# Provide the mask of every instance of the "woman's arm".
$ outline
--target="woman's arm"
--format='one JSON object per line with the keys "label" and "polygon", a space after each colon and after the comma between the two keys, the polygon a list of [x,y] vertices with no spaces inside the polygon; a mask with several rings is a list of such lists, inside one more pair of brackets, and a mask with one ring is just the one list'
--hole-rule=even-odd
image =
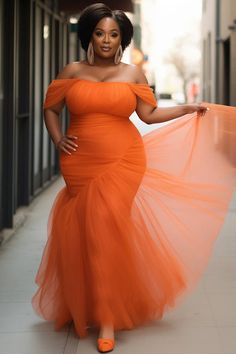
{"label": "woman's arm", "polygon": [[144,121],[145,123],[149,124],[165,122],[173,119],[177,118],[186,114],[197,112],[200,116],[205,114],[208,109],[208,108],[204,106],[200,106],[199,104],[189,104],[170,107],[159,107],[153,108],[148,104],[144,102],[139,98],[137,100],[137,104],[136,111],[140,119]]}
{"label": "woman's arm", "polygon": [[[197,112],[200,116],[205,114],[208,108],[200,105],[201,104],[189,104],[181,105],[170,107],[159,107],[153,108],[148,104],[138,97],[137,100],[136,112],[141,120],[148,124],[159,123],[168,121],[179,117],[186,114]],[[138,83],[143,83],[148,84],[146,77],[140,69],[136,67],[136,79]]]}
{"label": "woman's arm", "polygon": [[46,109],[44,109],[44,121],[47,129],[51,138],[56,146],[61,139],[63,135],[61,128],[59,116],[64,106],[64,102],[63,102],[58,103],[58,104]]}
{"label": "woman's arm", "polygon": [[[59,148],[70,155],[72,153],[68,150],[76,150],[77,144],[73,140],[78,138],[70,135],[63,135],[62,131],[59,117],[62,110],[65,104],[64,100],[51,107],[44,110],[44,121],[47,129],[52,140],[58,149]],[[56,79],[64,79],[73,78],[75,67],[72,63],[65,66],[61,72],[57,75]]]}

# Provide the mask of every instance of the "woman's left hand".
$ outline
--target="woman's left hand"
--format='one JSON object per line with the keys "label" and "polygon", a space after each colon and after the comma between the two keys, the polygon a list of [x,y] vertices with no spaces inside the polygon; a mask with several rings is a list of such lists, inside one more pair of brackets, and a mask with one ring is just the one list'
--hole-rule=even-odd
{"label": "woman's left hand", "polygon": [[187,104],[185,105],[186,107],[186,113],[188,114],[192,113],[197,112],[198,115],[201,116],[205,115],[205,114],[209,109],[208,107],[204,106],[203,106],[200,104]]}

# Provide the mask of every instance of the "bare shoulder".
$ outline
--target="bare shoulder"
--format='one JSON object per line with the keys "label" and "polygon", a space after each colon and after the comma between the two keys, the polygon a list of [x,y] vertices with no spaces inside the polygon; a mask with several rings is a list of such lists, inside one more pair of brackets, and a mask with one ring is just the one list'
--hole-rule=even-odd
{"label": "bare shoulder", "polygon": [[63,68],[58,74],[56,78],[57,79],[68,79],[76,77],[82,68],[83,66],[83,62],[73,62],[64,66]]}
{"label": "bare shoulder", "polygon": [[124,64],[126,65],[126,69],[134,82],[139,83],[143,83],[148,84],[148,81],[146,77],[141,68],[134,64]]}

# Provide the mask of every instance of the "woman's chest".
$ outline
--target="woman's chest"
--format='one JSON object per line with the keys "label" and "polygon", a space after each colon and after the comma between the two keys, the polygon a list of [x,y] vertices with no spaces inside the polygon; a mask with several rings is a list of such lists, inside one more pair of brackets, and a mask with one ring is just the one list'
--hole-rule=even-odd
{"label": "woman's chest", "polygon": [[122,116],[128,116],[132,114],[136,107],[136,96],[130,88],[128,84],[124,82],[94,82],[85,80],[81,80],[76,83],[70,88],[66,94],[65,99],[68,110],[74,114],[81,114],[98,112],[99,113],[107,113],[114,114]]}

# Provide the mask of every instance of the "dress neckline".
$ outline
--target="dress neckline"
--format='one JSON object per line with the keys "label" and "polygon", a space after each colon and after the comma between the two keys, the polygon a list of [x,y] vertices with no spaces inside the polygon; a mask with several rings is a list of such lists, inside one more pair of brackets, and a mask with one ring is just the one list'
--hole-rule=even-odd
{"label": "dress neckline", "polygon": [[147,83],[137,83],[126,81],[97,81],[85,79],[77,78],[64,78],[62,79],[55,79],[52,81],[67,80],[75,80],[87,82],[97,84],[97,83],[102,84],[109,83],[107,84],[114,83],[112,84],[117,83],[125,84],[138,85],[142,85],[149,86],[149,84]]}

